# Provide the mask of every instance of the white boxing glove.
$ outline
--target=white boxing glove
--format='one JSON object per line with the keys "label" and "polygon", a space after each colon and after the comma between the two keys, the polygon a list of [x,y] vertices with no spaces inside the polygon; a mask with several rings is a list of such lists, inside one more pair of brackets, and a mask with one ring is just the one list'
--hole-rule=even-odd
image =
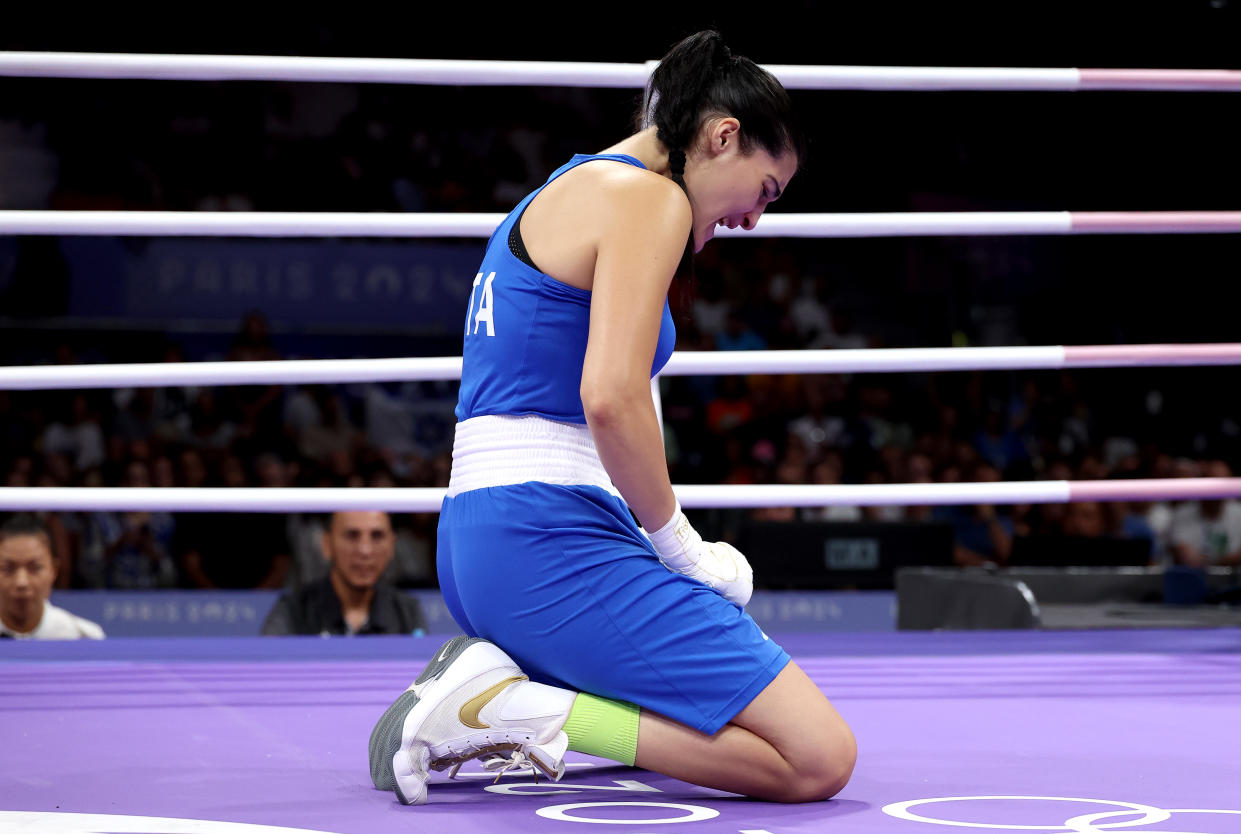
{"label": "white boxing glove", "polygon": [[731,545],[725,542],[706,543],[684,515],[678,501],[673,517],[660,529],[649,534],[653,546],[661,561],[668,569],[703,583],[740,607],[744,607],[751,597],[753,588],[753,571],[746,558]]}

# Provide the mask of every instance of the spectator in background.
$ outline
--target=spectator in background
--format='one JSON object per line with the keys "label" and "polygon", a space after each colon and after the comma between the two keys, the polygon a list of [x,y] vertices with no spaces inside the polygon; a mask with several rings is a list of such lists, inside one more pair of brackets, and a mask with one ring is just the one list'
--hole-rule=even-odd
{"label": "spectator in background", "polygon": [[[1166,565],[1174,563],[1175,557],[1172,551],[1171,531],[1174,514],[1174,506],[1180,506],[1169,501],[1155,501],[1148,506],[1145,518],[1154,536],[1154,550],[1156,563]],[[1149,477],[1154,478],[1189,477],[1197,477],[1199,473],[1197,462],[1184,459],[1174,459],[1170,454],[1156,452],[1150,465]]]}
{"label": "spectator in background", "polygon": [[239,488],[246,487],[251,485],[247,474],[245,464],[237,454],[229,454],[219,461],[219,479],[222,486],[233,488]]}
{"label": "spectator in background", "polygon": [[795,331],[802,345],[828,339],[833,332],[831,322],[830,312],[821,299],[827,296],[826,278],[822,276],[802,278],[797,297],[792,301],[789,313]]}
{"label": "spectator in background", "polygon": [[392,471],[400,476],[408,475],[412,459],[417,456],[417,448],[414,440],[416,419],[415,415],[418,390],[415,382],[399,383],[374,383],[366,386],[364,400],[365,441],[379,453]]}
{"label": "spectator in background", "polygon": [[[799,485],[806,483],[806,474],[807,468],[805,463],[795,457],[786,456],[775,468],[774,475],[775,483],[783,485]],[[757,521],[767,521],[792,522],[797,520],[798,510],[793,507],[763,507],[752,510],[751,517]]]}
{"label": "spectator in background", "polygon": [[281,456],[275,452],[267,451],[258,455],[254,464],[254,469],[256,485],[263,488],[287,488],[293,486],[296,480],[299,469],[298,464],[284,461]]}
{"label": "spectator in background", "polygon": [[843,387],[838,376],[811,375],[805,377],[802,389],[802,401],[805,412],[791,421],[788,426],[788,432],[799,437],[811,458],[816,458],[828,449],[846,447],[850,441],[847,421],[837,413],[829,412],[829,405],[843,400]]}
{"label": "spectator in background", "polygon": [[829,312],[831,326],[827,331],[822,331],[811,340],[807,347],[813,349],[864,349],[869,346],[866,337],[854,331],[854,323],[852,315],[846,308],[832,308]]}
{"label": "spectator in background", "polygon": [[1069,504],[1063,527],[1063,532],[1065,536],[1088,538],[1100,538],[1108,534],[1108,525],[1106,516],[1102,505],[1097,502],[1076,502]]}
{"label": "spectator in background", "polygon": [[261,629],[264,635],[300,635],[425,634],[426,622],[417,601],[380,579],[394,555],[395,537],[388,513],[354,511],[334,513],[321,539],[322,554],[330,566],[327,576],[300,589],[285,593],[276,603]]}
{"label": "spectator in background", "polygon": [[302,456],[337,471],[343,468],[338,461],[343,457],[351,458],[356,455],[363,438],[361,434],[350,422],[341,398],[326,386],[311,386],[298,391],[285,405],[285,425]]}
{"label": "spectator in background", "polygon": [[863,385],[858,392],[858,410],[857,421],[859,433],[872,449],[877,451],[886,446],[895,446],[903,450],[913,445],[913,430],[900,414],[894,416],[892,388],[887,385]]}
{"label": "spectator in background", "polygon": [[738,433],[730,433],[721,437],[719,460],[722,464],[719,480],[728,484],[751,484],[759,482],[761,478],[760,468],[740,438]]}
{"label": "spectator in background", "polygon": [[[953,508],[950,514],[955,536],[954,561],[960,566],[976,566],[990,563],[1000,565],[1006,564],[1011,553],[1014,530],[1011,519],[999,514],[994,505],[982,504],[971,507]],[[975,466],[971,480],[977,482],[999,482],[1000,475],[993,465],[983,462]]]}
{"label": "spectator in background", "polygon": [[[240,437],[253,439],[261,444],[278,438],[283,431],[280,403],[281,389],[278,385],[250,385],[227,388],[227,399],[237,419],[237,430]],[[226,358],[230,361],[274,361],[282,358],[271,342],[269,326],[265,316],[256,310],[244,315],[241,327]]]}
{"label": "spectator in background", "polygon": [[[1230,499],[1185,502],[1174,509],[1170,532],[1171,551],[1176,563],[1193,567],[1203,567],[1211,565],[1241,565],[1241,501]],[[1203,468],[1204,477],[1223,478],[1231,477],[1231,468],[1224,461],[1210,461]]]}
{"label": "spectator in background", "polygon": [[767,247],[760,247],[756,253],[760,267],[760,273],[768,276],[761,287],[752,287],[753,296],[747,305],[747,318],[754,329],[772,349],[798,349],[801,345],[790,311],[793,281],[792,275],[797,266],[780,262],[774,251]]}
{"label": "spectator in background", "polygon": [[720,281],[703,281],[692,303],[692,320],[698,331],[713,344],[716,336],[725,330],[729,313],[729,302],[724,298]]}
{"label": "spectator in background", "polygon": [[754,419],[754,404],[744,377],[736,376],[725,376],[720,379],[718,394],[707,406],[706,417],[708,429],[716,435],[729,435]]}
{"label": "spectator in background", "polygon": [[[1053,536],[1061,534],[1065,526],[1069,511],[1069,503],[1042,503],[1034,506],[1020,531],[1020,535]],[[1061,459],[1054,459],[1043,470],[1043,480],[1074,480],[1073,470],[1067,462]]]}
{"label": "spectator in background", "polygon": [[1095,433],[1095,420],[1092,407],[1089,401],[1079,388],[1076,377],[1071,372],[1063,372],[1060,377],[1061,390],[1060,399],[1061,419],[1056,443],[1059,453],[1068,457],[1076,457],[1086,453],[1090,448]]}
{"label": "spectator in background", "polygon": [[153,459],[150,466],[151,485],[157,488],[171,488],[176,486],[176,478],[174,466],[170,458],[165,455],[160,455]]}
{"label": "spectator in background", "polygon": [[127,453],[132,444],[148,442],[156,437],[155,400],[155,389],[151,388],[118,389],[113,393],[112,400],[116,410],[112,420],[111,435],[108,441],[119,441]]}
{"label": "spectator in background", "polygon": [[717,350],[765,350],[768,346],[766,340],[761,336],[747,323],[739,307],[735,306],[729,310],[725,320],[725,326],[723,330],[715,334],[715,342]]}
{"label": "spectator in background", "polygon": [[218,405],[214,391],[210,388],[203,388],[198,391],[188,418],[188,433],[184,439],[192,446],[207,453],[213,453],[228,449],[237,433],[236,425],[225,418]]}
{"label": "spectator in background", "polygon": [[178,485],[183,487],[196,488],[207,486],[208,471],[201,453],[193,449],[185,449],[178,455]]}
{"label": "spectator in background", "polygon": [[1112,504],[1113,528],[1121,539],[1141,539],[1147,542],[1149,558],[1152,565],[1159,565],[1165,561],[1165,554],[1159,550],[1158,537],[1147,519],[1150,509],[1150,501],[1117,501]]}
{"label": "spectator in background", "polygon": [[33,485],[35,466],[34,459],[28,455],[22,455],[12,461],[5,476],[5,487],[29,487]]}
{"label": "spectator in background", "polygon": [[934,426],[923,431],[918,438],[916,445],[919,451],[925,454],[938,466],[944,466],[950,463],[962,432],[960,413],[956,406],[939,401],[939,395],[935,395]]}
{"label": "spectator in background", "polygon": [[51,550],[51,540],[47,528],[33,514],[14,514],[0,525],[0,638],[37,639],[54,640],[58,639],[103,638],[105,633],[97,624],[74,615],[50,603],[49,598],[56,575],[56,567]]}
{"label": "spectator in background", "polygon": [[[36,513],[36,518],[47,526],[56,570],[55,588],[69,588],[72,577],[75,553],[80,542],[79,529],[79,515],[74,513],[53,513]],[[22,456],[13,461],[3,481],[3,485],[10,488],[23,488],[33,486],[34,460],[28,456]]]}
{"label": "spectator in background", "polygon": [[[79,564],[94,568],[83,572],[101,579],[105,587],[125,590],[170,587],[176,585],[176,570],[171,555],[171,550],[175,524],[172,514],[161,512],[130,511],[126,512],[93,512],[89,516],[88,540]],[[126,468],[124,487],[147,488],[152,486],[147,463],[132,460]]]}
{"label": "spectator in background", "polygon": [[[914,484],[926,484],[933,483],[934,465],[929,456],[920,452],[915,452],[910,454],[905,463],[905,481]],[[932,522],[934,515],[934,505],[917,505],[903,507],[905,521],[916,522]]]}
{"label": "spectator in background", "polygon": [[[153,414],[156,426],[155,437],[166,442],[179,441],[189,435],[191,409],[197,398],[198,388],[193,386],[179,386],[153,389]],[[185,357],[179,345],[169,344],[165,349],[162,359],[164,363],[180,363],[185,361]]]}
{"label": "spectator in background", "polygon": [[[905,517],[904,509],[899,506],[884,505],[876,506],[862,507],[862,516],[864,520],[874,522],[886,522],[890,523],[903,521]],[[863,483],[869,485],[881,485],[889,482],[881,468],[869,467],[863,477]]]}
{"label": "spectator in background", "polygon": [[1030,457],[1021,438],[1008,424],[1008,416],[1002,403],[995,401],[989,401],[985,410],[981,427],[974,438],[974,447],[981,457],[1001,472],[1009,471],[1013,467],[1027,462]]}
{"label": "spectator in background", "polygon": [[[859,507],[852,505],[826,505],[828,506],[804,508],[802,512],[803,519],[807,521],[834,522],[853,522],[862,520],[862,512]],[[837,451],[831,450],[817,463],[811,468],[811,483],[818,485],[837,485],[842,482],[843,472],[843,456]]]}
{"label": "spectator in background", "polygon": [[42,436],[40,445],[45,455],[64,455],[71,461],[73,468],[80,472],[103,464],[105,457],[105,436],[97,418],[85,394],[74,394],[70,401],[70,413],[67,420],[57,421],[48,426]]}

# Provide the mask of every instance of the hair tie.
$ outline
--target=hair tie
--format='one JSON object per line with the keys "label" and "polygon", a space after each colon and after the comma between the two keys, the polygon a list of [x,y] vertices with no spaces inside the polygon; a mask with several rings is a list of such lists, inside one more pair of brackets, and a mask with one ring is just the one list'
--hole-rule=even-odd
{"label": "hair tie", "polygon": [[669,152],[669,164],[672,175],[677,176],[683,176],[685,171],[686,157],[685,152],[679,149],[674,149]]}

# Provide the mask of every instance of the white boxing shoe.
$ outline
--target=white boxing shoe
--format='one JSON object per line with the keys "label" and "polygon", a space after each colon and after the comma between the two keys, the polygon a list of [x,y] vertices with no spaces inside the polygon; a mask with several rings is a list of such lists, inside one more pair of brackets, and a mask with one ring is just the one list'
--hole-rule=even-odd
{"label": "white boxing shoe", "polygon": [[509,764],[492,765],[506,771],[529,763],[555,781],[564,774],[563,756],[569,743],[562,728],[575,694],[528,681],[515,662],[495,645],[479,638],[456,637],[444,644],[416,681],[387,709],[372,731],[369,746],[371,777],[376,788],[395,791],[402,804],[425,804],[429,770],[455,769],[465,761],[494,754],[507,759]]}

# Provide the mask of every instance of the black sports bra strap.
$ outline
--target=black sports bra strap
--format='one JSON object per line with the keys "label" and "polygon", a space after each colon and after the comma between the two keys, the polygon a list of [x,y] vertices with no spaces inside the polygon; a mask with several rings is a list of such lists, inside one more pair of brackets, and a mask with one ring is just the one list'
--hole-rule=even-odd
{"label": "black sports bra strap", "polygon": [[533,261],[526,250],[520,231],[520,227],[521,217],[519,216],[512,226],[508,240],[508,245],[511,253],[521,261],[537,271],[541,271]]}

